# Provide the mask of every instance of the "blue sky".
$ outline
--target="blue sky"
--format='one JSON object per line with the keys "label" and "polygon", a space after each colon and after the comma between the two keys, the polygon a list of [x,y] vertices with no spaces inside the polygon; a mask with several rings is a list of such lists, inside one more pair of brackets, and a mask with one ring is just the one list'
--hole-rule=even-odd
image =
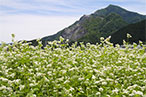
{"label": "blue sky", "polygon": [[146,0],[0,0],[0,8],[1,12],[0,15],[9,14],[25,14],[42,15],[51,15],[72,16],[80,15],[84,14],[88,14],[98,9],[108,6],[109,4],[113,4],[121,6],[131,10],[139,12],[145,14],[146,12]]}
{"label": "blue sky", "polygon": [[58,31],[63,29],[63,28],[68,26],[73,23],[77,20],[83,15],[86,14],[90,14],[99,9],[106,7],[110,4],[118,5],[131,11],[139,12],[140,13],[146,15],[146,0],[0,0],[0,27],[1,25],[0,32],[0,41],[4,41],[9,42],[11,41],[11,36],[10,34],[14,33],[16,36],[16,40],[26,39],[27,40],[38,38],[56,33]]}

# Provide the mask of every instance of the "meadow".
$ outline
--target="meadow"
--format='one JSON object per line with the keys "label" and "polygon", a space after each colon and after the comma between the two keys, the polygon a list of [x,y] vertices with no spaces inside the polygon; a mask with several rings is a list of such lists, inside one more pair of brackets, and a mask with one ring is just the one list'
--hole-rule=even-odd
{"label": "meadow", "polygon": [[29,43],[19,42],[13,40],[12,46],[5,43],[0,44],[0,93],[1,97],[145,97],[146,95],[146,48],[142,42],[138,42],[141,47],[142,48],[138,48],[138,44],[134,43],[132,44],[132,48],[128,46],[128,42],[124,42],[124,48],[121,48],[118,44],[114,46],[113,44],[109,42],[109,38],[105,39],[101,37],[101,43],[91,44],[89,43],[85,44],[81,42],[79,44],[75,43],[69,46],[68,41],[60,37],[60,41],[53,41],[48,43],[50,44],[42,49],[42,45],[40,41],[38,46],[29,45]]}

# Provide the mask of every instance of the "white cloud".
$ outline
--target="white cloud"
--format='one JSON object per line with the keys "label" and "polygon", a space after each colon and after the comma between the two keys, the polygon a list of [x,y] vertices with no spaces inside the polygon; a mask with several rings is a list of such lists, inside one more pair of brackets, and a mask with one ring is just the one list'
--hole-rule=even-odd
{"label": "white cloud", "polygon": [[[71,0],[70,1],[60,0],[34,0],[26,2],[22,0],[23,1],[17,0],[0,0],[0,6],[3,6],[11,8],[16,11],[20,11],[23,10],[27,11],[31,10],[35,11],[34,10],[36,11],[41,10],[41,11],[43,10],[47,11],[51,11],[66,12],[78,12],[80,8],[79,7],[75,6],[73,6],[74,4],[75,3],[71,1]],[[78,8],[78,10],[76,9]]]}
{"label": "white cloud", "polygon": [[[54,14],[53,12],[57,13],[57,12],[61,14],[61,13],[67,15],[68,13],[71,14],[85,14],[91,12],[91,10],[96,10],[100,8],[102,6],[107,6],[109,4],[115,4],[124,6],[128,5],[128,8],[138,9],[138,12],[140,9],[140,12],[144,12],[145,7],[144,9],[133,8],[133,5],[136,4],[142,6],[143,8],[145,4],[146,7],[146,1],[144,0],[83,0],[85,1],[81,0],[31,0],[27,1],[23,0],[0,0],[0,6],[5,6],[11,8],[15,8],[11,10],[4,10],[6,14],[9,13],[23,13],[25,10],[25,13],[29,14],[37,13],[42,14],[48,14],[49,12],[53,14]],[[32,12],[34,13],[29,13]],[[28,13],[27,12],[28,10]],[[145,12],[146,14],[146,11]]]}
{"label": "white cloud", "polygon": [[59,31],[66,27],[67,27],[73,23],[79,18],[78,16],[74,17],[64,16],[56,17],[58,16],[41,16],[25,15],[15,15],[11,16],[0,16],[0,41],[10,42],[11,40],[11,34],[14,33],[16,37],[16,40],[20,40],[24,39],[26,40],[30,40],[43,37],[46,36],[54,34]]}

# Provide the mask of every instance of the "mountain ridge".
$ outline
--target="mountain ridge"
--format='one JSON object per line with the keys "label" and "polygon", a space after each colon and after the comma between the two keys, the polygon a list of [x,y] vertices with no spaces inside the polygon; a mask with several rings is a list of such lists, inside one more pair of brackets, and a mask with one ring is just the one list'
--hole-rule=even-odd
{"label": "mountain ridge", "polygon": [[[97,10],[94,14],[98,15],[99,16],[104,16],[112,12],[114,12],[118,14],[123,17],[123,19],[129,23],[135,23],[141,20],[141,19],[140,18],[142,18],[145,19],[146,16],[143,16],[136,12],[129,11],[119,6],[114,5],[110,4],[109,6],[103,9],[99,10]],[[138,18],[135,17],[136,16],[141,17],[139,18]],[[132,18],[133,18],[134,19],[129,19]],[[134,17],[136,18],[134,18],[132,17]]]}
{"label": "mountain ridge", "polygon": [[130,24],[138,22],[142,20],[146,19],[146,17],[145,15],[141,15],[135,12],[132,12],[118,6],[109,4],[109,6],[103,9],[98,10],[93,13],[89,15],[84,15],[77,21],[68,27],[67,27],[53,35],[44,37],[40,40],[42,40],[45,46],[48,41],[58,40],[60,36],[61,36],[66,39],[68,39],[71,41],[69,42],[81,41],[86,43],[87,42],[94,43],[99,42],[99,38],[101,37],[105,37],[105,38],[111,35],[120,29]]}

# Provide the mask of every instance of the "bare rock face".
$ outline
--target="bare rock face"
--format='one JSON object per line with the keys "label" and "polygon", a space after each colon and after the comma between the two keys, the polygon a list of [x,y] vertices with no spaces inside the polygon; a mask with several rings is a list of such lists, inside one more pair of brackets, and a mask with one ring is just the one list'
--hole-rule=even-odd
{"label": "bare rock face", "polygon": [[72,40],[76,40],[82,36],[85,32],[83,27],[78,23],[73,26],[69,28],[67,28],[65,29],[63,34],[62,35],[64,38]]}
{"label": "bare rock face", "polygon": [[69,27],[64,29],[62,35],[62,37],[65,37],[63,38],[68,39],[72,41],[76,41],[77,40],[86,34],[86,32],[82,24],[83,24],[86,19],[91,18],[89,16],[85,15],[84,16],[80,18],[80,20],[73,24],[73,25]]}

